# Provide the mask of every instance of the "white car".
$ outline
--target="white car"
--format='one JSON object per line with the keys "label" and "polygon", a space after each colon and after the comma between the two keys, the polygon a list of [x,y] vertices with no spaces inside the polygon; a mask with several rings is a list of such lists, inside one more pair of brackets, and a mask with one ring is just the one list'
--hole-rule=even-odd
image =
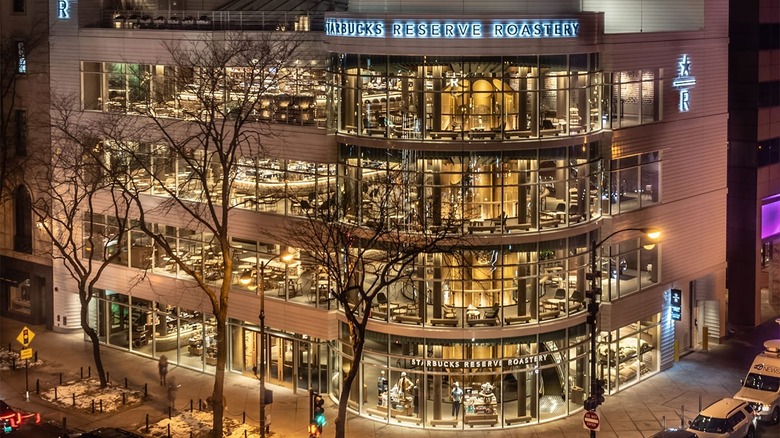
{"label": "white car", "polygon": [[730,398],[724,398],[713,403],[701,411],[698,415],[690,424],[687,430],[696,433],[699,438],[755,438],[756,422],[755,413],[753,409],[747,402]]}

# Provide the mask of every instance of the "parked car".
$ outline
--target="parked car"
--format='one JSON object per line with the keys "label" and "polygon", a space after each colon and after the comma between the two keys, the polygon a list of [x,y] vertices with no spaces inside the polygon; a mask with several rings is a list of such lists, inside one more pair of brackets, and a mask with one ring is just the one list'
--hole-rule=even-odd
{"label": "parked car", "polygon": [[24,413],[15,410],[3,401],[0,399],[0,434],[5,434],[10,433],[19,428],[23,424],[28,421],[33,421],[36,423],[40,423],[40,415],[36,413]]}
{"label": "parked car", "polygon": [[755,438],[756,423],[755,411],[747,402],[731,398],[723,398],[706,407],[698,415],[690,424],[687,430],[696,434],[700,438]]}
{"label": "parked car", "polygon": [[687,430],[681,429],[668,429],[657,433],[651,436],[651,438],[698,438],[698,435],[695,433]]}

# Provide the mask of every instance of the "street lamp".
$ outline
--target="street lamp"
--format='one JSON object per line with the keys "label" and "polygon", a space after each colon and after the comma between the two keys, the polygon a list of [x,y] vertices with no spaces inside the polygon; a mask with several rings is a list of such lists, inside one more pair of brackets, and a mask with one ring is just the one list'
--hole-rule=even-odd
{"label": "street lamp", "polygon": [[[590,273],[586,276],[590,281],[590,290],[585,294],[589,298],[588,311],[588,323],[590,326],[590,367],[591,381],[590,396],[585,402],[585,409],[589,411],[595,411],[598,406],[604,402],[603,397],[604,389],[603,384],[596,376],[597,348],[596,342],[597,330],[598,316],[600,305],[600,297],[601,291],[597,282],[601,275],[598,269],[596,253],[599,248],[610,238],[620,233],[631,231],[638,231],[644,234],[653,241],[659,238],[661,233],[659,230],[651,228],[625,228],[611,233],[600,241],[592,240],[590,247]],[[590,430],[590,437],[596,438],[596,430]]]}
{"label": "street lamp", "polygon": [[[294,255],[288,252],[284,252],[271,258],[264,263],[259,261],[258,266],[258,272],[257,281],[260,297],[260,312],[259,316],[260,330],[260,343],[259,347],[260,357],[260,363],[258,363],[260,388],[259,400],[260,416],[259,421],[261,438],[265,438],[266,434],[265,412],[265,336],[265,319],[264,270],[274,259],[279,258],[285,263],[285,267],[293,259]],[[239,281],[242,285],[246,286],[250,284],[253,278],[251,271],[247,270],[240,275]]]}

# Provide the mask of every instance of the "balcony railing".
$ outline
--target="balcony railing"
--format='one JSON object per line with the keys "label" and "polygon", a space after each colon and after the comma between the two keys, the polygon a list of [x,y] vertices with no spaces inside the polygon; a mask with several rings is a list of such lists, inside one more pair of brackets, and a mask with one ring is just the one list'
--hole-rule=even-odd
{"label": "balcony railing", "polygon": [[220,31],[231,30],[286,31],[322,31],[324,27],[324,12],[312,11],[240,11],[160,10],[113,10],[103,12],[103,27],[122,29],[151,29]]}

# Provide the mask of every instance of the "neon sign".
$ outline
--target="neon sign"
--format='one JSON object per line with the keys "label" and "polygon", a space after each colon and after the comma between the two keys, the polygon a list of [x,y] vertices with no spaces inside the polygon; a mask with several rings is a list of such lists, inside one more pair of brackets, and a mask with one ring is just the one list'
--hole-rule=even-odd
{"label": "neon sign", "polygon": [[677,89],[680,93],[678,103],[678,108],[679,112],[688,112],[690,109],[690,90],[696,83],[695,77],[690,75],[690,72],[692,63],[687,54],[683,54],[678,64],[678,75],[672,82],[672,87]]}
{"label": "neon sign", "polygon": [[575,20],[494,20],[489,22],[477,20],[429,20],[425,19],[405,20],[394,20],[390,22],[380,19],[325,18],[325,35],[334,37],[415,38],[425,39],[432,38],[465,39],[496,38],[527,38],[531,39],[546,38],[576,38],[579,34],[579,22]]}
{"label": "neon sign", "polygon": [[70,0],[57,0],[57,19],[70,19]]}

